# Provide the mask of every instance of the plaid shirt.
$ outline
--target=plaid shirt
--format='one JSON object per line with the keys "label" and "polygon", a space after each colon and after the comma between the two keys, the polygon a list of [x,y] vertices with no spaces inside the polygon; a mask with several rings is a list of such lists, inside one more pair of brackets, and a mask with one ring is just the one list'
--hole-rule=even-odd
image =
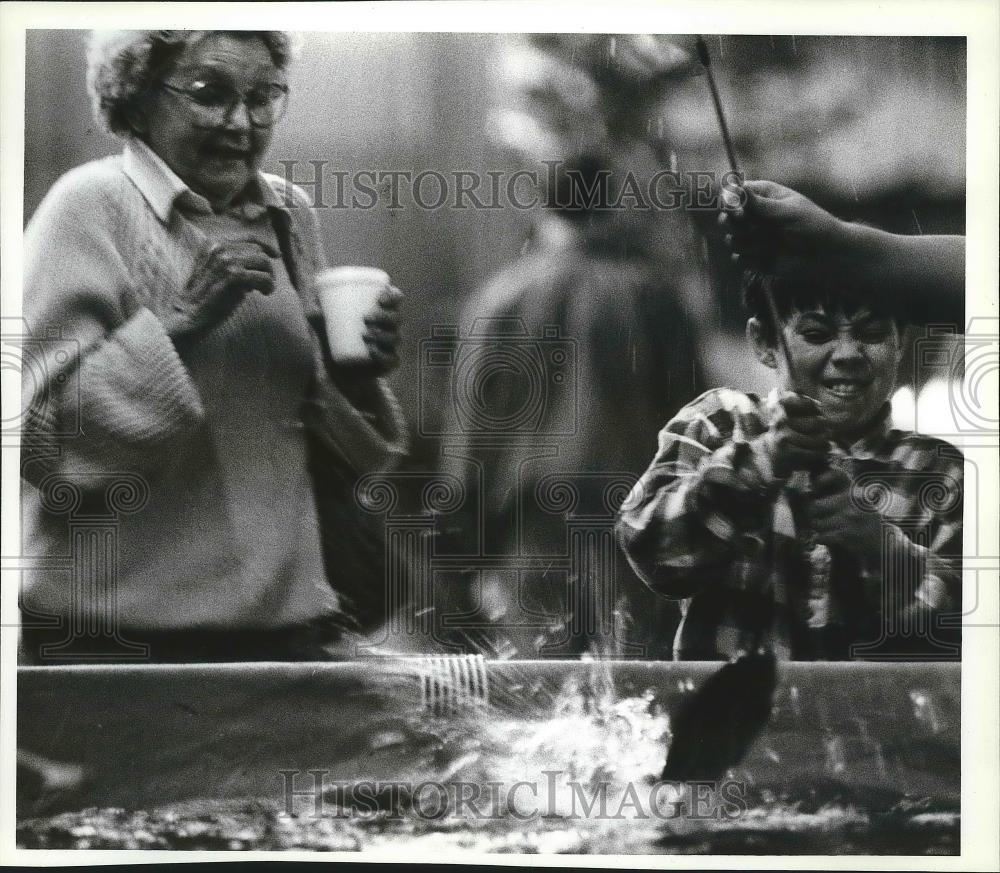
{"label": "plaid shirt", "polygon": [[846,550],[821,546],[817,552],[799,523],[808,479],[799,473],[783,484],[772,476],[770,459],[759,439],[774,416],[776,394],[765,400],[726,388],[709,391],[684,408],[660,431],[658,453],[623,505],[617,529],[630,562],[651,588],[668,597],[682,599],[683,619],[673,646],[676,659],[726,659],[764,644],[783,658],[899,657],[900,635],[914,637],[913,621],[960,608],[963,457],[957,449],[942,440],[890,428],[888,403],[868,432],[852,445],[831,447],[831,462],[841,467],[852,479],[851,498],[860,511],[879,512],[884,530],[882,560],[872,565]]}

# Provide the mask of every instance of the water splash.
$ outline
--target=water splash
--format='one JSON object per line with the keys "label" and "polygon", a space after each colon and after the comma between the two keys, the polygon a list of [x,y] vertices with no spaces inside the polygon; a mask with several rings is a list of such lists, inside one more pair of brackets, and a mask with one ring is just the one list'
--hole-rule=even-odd
{"label": "water splash", "polygon": [[[643,807],[671,739],[669,718],[653,690],[622,696],[608,662],[594,658],[586,671],[576,671],[560,683],[542,678],[530,665],[505,664],[504,681],[491,688],[489,712],[480,719],[469,713],[434,719],[416,711],[409,729],[379,731],[371,740],[382,748],[397,749],[411,765],[411,782],[427,779],[454,785],[537,784],[538,796],[525,791],[518,801],[503,791],[476,804],[482,816],[456,810],[434,820],[386,804],[376,811],[338,809],[329,804],[319,816],[310,797],[296,798],[301,807],[290,811],[276,800],[200,800],[143,811],[96,809],[18,823],[18,845],[42,848],[308,849],[312,850],[389,851],[411,857],[438,851],[557,853],[693,853],[738,854],[754,852],[952,854],[957,851],[960,818],[956,801],[857,794],[835,778],[851,754],[843,739],[830,731],[816,761],[828,771],[802,786],[750,787],[742,813],[734,819],[650,816]],[[910,695],[915,710],[933,722],[933,705],[924,691]],[[584,809],[602,788],[605,815]],[[667,804],[692,802],[679,790],[661,797]],[[860,718],[857,731],[862,740],[872,740],[866,721]],[[690,691],[690,680],[678,687]]]}

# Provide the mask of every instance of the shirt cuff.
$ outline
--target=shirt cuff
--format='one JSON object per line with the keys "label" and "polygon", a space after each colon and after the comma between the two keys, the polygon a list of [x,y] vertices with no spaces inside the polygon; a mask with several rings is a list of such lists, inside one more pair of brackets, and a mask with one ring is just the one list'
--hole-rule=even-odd
{"label": "shirt cuff", "polygon": [[886,559],[894,563],[902,573],[910,572],[914,565],[919,563],[923,569],[920,581],[914,593],[914,598],[932,609],[940,611],[951,608],[952,599],[947,582],[935,571],[942,562],[931,550],[912,541],[896,525],[888,525],[892,532],[891,554],[880,559],[879,567],[863,567],[864,578],[883,584],[885,568],[880,563]]}
{"label": "shirt cuff", "polygon": [[135,396],[148,398],[149,425],[153,430],[161,429],[165,432],[183,429],[188,421],[201,421],[205,414],[197,389],[162,323],[149,309],[141,308],[114,335],[114,339],[124,352],[125,360],[134,366],[128,368],[137,381],[131,389]]}
{"label": "shirt cuff", "polygon": [[915,595],[916,599],[924,603],[933,610],[940,611],[950,607],[950,598],[946,583],[940,578],[933,574],[928,574],[922,581]]}

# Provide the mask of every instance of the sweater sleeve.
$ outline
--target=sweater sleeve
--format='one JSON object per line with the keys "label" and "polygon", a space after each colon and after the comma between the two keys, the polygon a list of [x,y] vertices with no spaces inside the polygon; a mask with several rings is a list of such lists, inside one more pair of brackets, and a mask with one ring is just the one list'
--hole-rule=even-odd
{"label": "sweater sleeve", "polygon": [[767,539],[770,520],[768,511],[777,487],[771,478],[769,461],[753,438],[764,430],[750,398],[722,388],[705,394],[680,411],[660,432],[658,453],[623,506],[617,530],[630,564],[652,589],[669,597],[690,597],[712,576],[705,570],[722,570],[739,554],[751,554]]}
{"label": "sweater sleeve", "polygon": [[[113,198],[115,184],[130,185],[123,177],[97,173],[89,166],[70,173],[55,185],[27,226],[25,240],[24,313],[29,336],[24,345],[22,373],[22,403],[25,410],[22,439],[25,444],[59,449],[40,453],[48,457],[44,463],[24,465],[25,478],[35,482],[55,465],[59,473],[84,486],[96,476],[122,468],[151,473],[176,441],[198,426],[204,415],[198,392],[158,318],[142,304],[143,290],[134,287],[129,265],[137,256],[142,227],[122,227],[127,210],[116,208]],[[122,239],[135,240],[135,251],[124,250]]]}

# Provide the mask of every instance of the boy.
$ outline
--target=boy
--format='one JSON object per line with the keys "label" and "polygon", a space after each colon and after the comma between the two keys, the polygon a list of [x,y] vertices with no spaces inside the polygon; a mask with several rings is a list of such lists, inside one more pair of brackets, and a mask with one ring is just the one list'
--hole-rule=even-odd
{"label": "boy", "polygon": [[[684,408],[660,433],[658,453],[622,508],[617,529],[631,564],[653,590],[682,602],[683,619],[674,642],[675,659],[721,659],[765,646],[791,659],[957,657],[957,630],[939,626],[939,616],[960,610],[961,494],[963,460],[959,451],[941,440],[891,429],[889,404],[902,354],[901,323],[875,301],[825,283],[751,273],[744,285],[748,339],[759,361],[775,371],[778,388],[766,400],[725,388],[711,390]],[[792,366],[789,372],[764,295],[765,283],[771,287]]]}

